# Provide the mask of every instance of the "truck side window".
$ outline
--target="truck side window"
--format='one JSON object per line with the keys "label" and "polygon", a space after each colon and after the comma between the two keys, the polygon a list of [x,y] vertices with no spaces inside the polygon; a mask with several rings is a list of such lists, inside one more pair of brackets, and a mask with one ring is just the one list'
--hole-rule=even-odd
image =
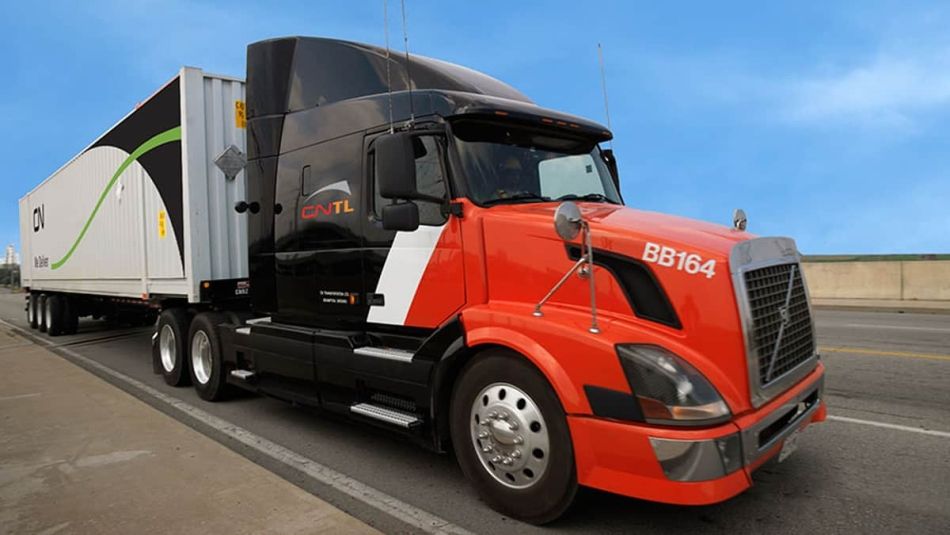
{"label": "truck side window", "polygon": [[[420,193],[445,198],[447,194],[447,188],[443,169],[440,145],[438,139],[434,136],[419,136],[415,162],[416,166],[417,186]],[[446,218],[439,203],[416,200],[419,210],[421,224],[426,225],[438,226],[446,223]],[[382,198],[378,193],[379,189],[374,176],[374,213],[377,219],[381,218],[382,207],[391,203],[391,200]],[[371,164],[370,169],[375,169]]]}

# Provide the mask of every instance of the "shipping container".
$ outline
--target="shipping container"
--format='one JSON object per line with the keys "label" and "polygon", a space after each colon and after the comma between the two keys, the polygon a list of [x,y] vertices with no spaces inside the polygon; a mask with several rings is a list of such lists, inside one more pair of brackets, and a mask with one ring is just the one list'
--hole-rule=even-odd
{"label": "shipping container", "polygon": [[240,79],[206,73],[188,66],[96,140],[19,201],[23,257],[22,284],[32,290],[142,299],[181,297],[193,303],[202,300],[201,283],[247,278],[247,221],[231,207],[245,196],[244,160],[245,144],[244,83]]}

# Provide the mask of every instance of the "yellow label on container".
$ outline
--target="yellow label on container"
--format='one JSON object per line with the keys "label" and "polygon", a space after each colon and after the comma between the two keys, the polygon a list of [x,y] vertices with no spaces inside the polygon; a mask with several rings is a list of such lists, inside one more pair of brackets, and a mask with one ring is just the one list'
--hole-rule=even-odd
{"label": "yellow label on container", "polygon": [[166,224],[167,218],[166,212],[162,210],[158,212],[158,234],[160,239],[165,239],[167,232]]}
{"label": "yellow label on container", "polygon": [[235,122],[236,128],[242,129],[246,128],[246,113],[245,102],[238,100],[235,103]]}

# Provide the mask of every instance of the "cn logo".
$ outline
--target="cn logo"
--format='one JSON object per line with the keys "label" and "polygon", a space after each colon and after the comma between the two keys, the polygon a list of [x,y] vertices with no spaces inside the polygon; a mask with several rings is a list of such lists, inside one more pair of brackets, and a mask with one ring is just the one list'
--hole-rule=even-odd
{"label": "cn logo", "polygon": [[301,211],[301,218],[306,220],[309,219],[314,219],[322,215],[335,215],[339,214],[350,213],[355,210],[349,206],[349,198],[341,201],[334,201],[320,204],[304,206]]}
{"label": "cn logo", "polygon": [[45,227],[45,205],[41,204],[38,208],[34,208],[32,216],[33,218],[33,228],[34,232],[38,232]]}
{"label": "cn logo", "polygon": [[[307,197],[303,202],[304,206],[301,208],[300,217],[305,220],[316,219],[322,215],[326,216],[344,214],[354,212],[349,202],[351,193],[348,183],[344,180],[333,183],[318,190]],[[320,194],[325,193],[331,191],[337,191],[346,195],[345,199],[313,204],[310,204],[314,198]]]}

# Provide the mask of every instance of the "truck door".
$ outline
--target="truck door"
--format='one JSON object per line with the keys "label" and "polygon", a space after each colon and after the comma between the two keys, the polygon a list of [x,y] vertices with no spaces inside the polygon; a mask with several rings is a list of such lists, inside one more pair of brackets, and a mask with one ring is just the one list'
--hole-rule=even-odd
{"label": "truck door", "polygon": [[283,206],[280,214],[275,217],[276,281],[280,322],[323,328],[342,329],[361,327],[365,317],[365,305],[360,298],[363,291],[360,244],[361,209],[357,201],[361,196],[361,168],[363,149],[363,134],[359,133],[320,143],[282,155],[278,171],[278,200]]}
{"label": "truck door", "polygon": [[[372,138],[367,138],[365,172],[367,199],[366,209],[368,217],[364,218],[363,245],[364,284],[369,308],[367,316],[368,329],[394,327],[434,329],[455,315],[465,303],[465,294],[460,221],[457,217],[445,214],[439,203],[418,201],[421,227],[410,232],[384,230],[381,221],[381,208],[392,201],[378,195],[375,179]],[[416,162],[417,181],[420,192],[449,199],[451,192],[445,157],[445,139],[440,133],[420,136]]]}

